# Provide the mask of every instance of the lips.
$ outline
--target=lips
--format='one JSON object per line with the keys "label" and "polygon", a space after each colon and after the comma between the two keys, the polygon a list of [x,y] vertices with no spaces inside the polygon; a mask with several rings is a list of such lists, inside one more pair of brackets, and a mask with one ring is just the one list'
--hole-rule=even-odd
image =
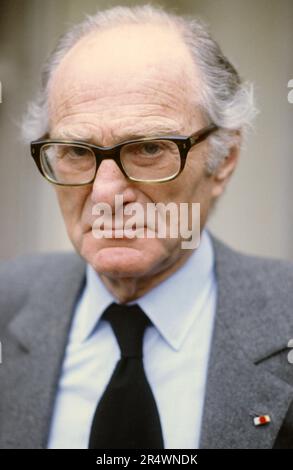
{"label": "lips", "polygon": [[134,234],[139,234],[144,233],[147,228],[148,227],[143,226],[142,227],[138,227],[124,228],[125,227],[120,228],[116,227],[111,228],[103,227],[105,228],[100,228],[99,231],[104,234],[110,235],[113,234],[113,236],[121,238],[125,236],[129,237]]}

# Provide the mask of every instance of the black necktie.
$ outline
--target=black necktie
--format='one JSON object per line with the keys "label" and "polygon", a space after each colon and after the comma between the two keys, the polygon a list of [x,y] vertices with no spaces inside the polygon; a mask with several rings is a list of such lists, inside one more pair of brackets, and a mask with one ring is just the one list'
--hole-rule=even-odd
{"label": "black necktie", "polygon": [[125,306],[112,303],[104,313],[102,319],[109,321],[117,339],[121,352],[121,357],[117,364],[107,387],[97,406],[92,423],[89,442],[89,449],[164,449],[160,420],[155,400],[145,374],[142,355],[143,336],[146,328],[151,322],[138,305]]}

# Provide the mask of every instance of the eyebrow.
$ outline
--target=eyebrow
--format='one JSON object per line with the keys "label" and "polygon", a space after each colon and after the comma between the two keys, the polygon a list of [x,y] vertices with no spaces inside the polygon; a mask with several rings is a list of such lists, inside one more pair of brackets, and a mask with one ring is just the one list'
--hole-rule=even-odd
{"label": "eyebrow", "polygon": [[116,137],[121,141],[128,140],[132,140],[144,138],[150,138],[157,137],[163,135],[177,135],[182,133],[182,128],[173,126],[162,125],[158,125],[158,126],[147,128],[143,131],[138,131],[132,130],[129,132],[125,132],[117,133]]}
{"label": "eyebrow", "polygon": [[[136,140],[146,138],[152,138],[167,135],[182,135],[182,128],[173,126],[163,125],[159,125],[154,127],[148,128],[143,132],[141,130],[137,131],[133,130],[134,129],[128,131],[126,130],[119,132],[115,132],[115,136],[113,146],[116,143],[118,143],[130,140]],[[97,140],[97,136],[91,132],[87,132],[83,130],[80,131],[76,130],[64,129],[59,133],[57,132],[54,138],[58,139],[77,140],[75,141],[81,140],[88,143],[95,142],[99,145]],[[58,133],[60,135],[57,137]]]}

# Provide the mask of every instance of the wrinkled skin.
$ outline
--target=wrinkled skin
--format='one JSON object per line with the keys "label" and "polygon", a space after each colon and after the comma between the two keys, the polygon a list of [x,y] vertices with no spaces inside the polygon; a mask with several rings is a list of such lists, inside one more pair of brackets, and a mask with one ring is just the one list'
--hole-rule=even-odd
{"label": "wrinkled skin", "polygon": [[[136,137],[172,134],[189,135],[207,125],[200,111],[200,75],[177,31],[152,25],[117,26],[110,30],[92,34],[82,39],[68,52],[55,71],[50,86],[49,110],[50,114],[50,136],[54,138],[81,139],[102,146],[109,146]],[[96,203],[105,202],[114,207],[114,196],[122,193],[125,206],[133,202],[148,203],[167,202],[199,202],[201,206],[201,230],[205,224],[211,207],[223,191],[236,165],[238,154],[238,148],[232,148],[229,155],[214,174],[210,175],[205,171],[205,162],[209,149],[208,139],[192,149],[189,153],[184,171],[175,180],[161,184],[151,184],[131,182],[122,174],[113,160],[103,161],[98,170],[94,184],[83,187],[56,187],[59,202],[69,236],[77,252],[92,265],[107,287],[121,303],[137,298],[158,284],[181,266],[191,254],[191,250],[181,250],[181,237],[175,238],[94,239],[92,232],[93,215],[91,210]]]}

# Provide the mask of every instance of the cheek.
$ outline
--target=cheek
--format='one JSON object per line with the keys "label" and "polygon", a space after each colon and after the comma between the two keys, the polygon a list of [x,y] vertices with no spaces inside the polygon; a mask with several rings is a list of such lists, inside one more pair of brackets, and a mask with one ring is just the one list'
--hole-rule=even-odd
{"label": "cheek", "polygon": [[82,216],[83,211],[89,194],[89,190],[87,187],[75,188],[67,188],[57,187],[56,190],[59,205],[67,227],[69,229],[77,224],[81,222]]}
{"label": "cheek", "polygon": [[205,168],[205,149],[201,149],[200,153],[197,149],[192,153],[190,153],[187,159],[185,168],[182,174],[182,184],[186,198],[191,202],[199,202],[204,205],[208,202],[210,198],[211,184],[211,179],[210,175],[207,175]]}
{"label": "cheek", "polygon": [[202,229],[206,223],[211,206],[212,200],[212,193],[213,181],[211,176],[206,174],[204,163],[203,159],[197,158],[199,159],[187,161],[184,170],[176,182],[176,188],[174,184],[174,200],[178,202],[189,202],[189,216],[191,221],[192,213],[191,203],[200,203],[200,228]]}

